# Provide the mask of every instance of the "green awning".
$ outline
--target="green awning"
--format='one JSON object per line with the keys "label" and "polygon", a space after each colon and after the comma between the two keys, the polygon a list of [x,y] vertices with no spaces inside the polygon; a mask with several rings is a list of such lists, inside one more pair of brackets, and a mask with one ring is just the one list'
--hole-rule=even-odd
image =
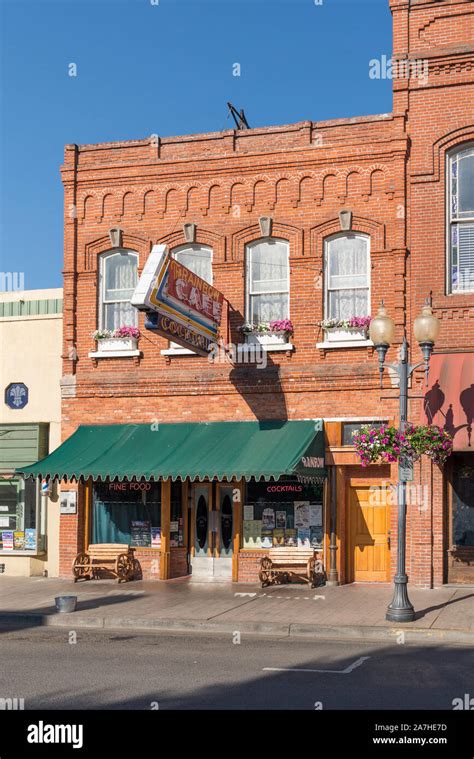
{"label": "green awning", "polygon": [[158,479],[225,479],[278,478],[283,475],[297,475],[309,481],[325,477],[324,460],[324,437],[322,420],[290,421],[138,424],[81,426],[58,448],[43,460],[19,470],[27,476],[66,479],[92,478],[103,480],[107,478],[129,479],[133,478]]}

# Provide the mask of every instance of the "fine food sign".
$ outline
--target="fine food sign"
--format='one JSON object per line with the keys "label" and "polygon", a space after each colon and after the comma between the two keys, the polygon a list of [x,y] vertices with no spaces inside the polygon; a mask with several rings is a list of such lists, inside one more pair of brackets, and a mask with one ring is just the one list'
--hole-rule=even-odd
{"label": "fine food sign", "polygon": [[207,356],[211,345],[217,341],[223,306],[223,295],[212,286],[170,256],[165,245],[155,245],[152,250],[131,300],[131,304],[140,310],[147,311],[145,327],[201,355]]}

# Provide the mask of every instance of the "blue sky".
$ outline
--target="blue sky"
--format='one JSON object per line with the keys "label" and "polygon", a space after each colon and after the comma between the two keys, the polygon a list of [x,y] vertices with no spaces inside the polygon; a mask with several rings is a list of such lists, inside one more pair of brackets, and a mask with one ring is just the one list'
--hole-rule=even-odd
{"label": "blue sky", "polygon": [[[390,79],[369,79],[369,60],[391,54],[391,19],[388,0],[324,0],[320,6],[311,0],[0,0],[1,95],[0,138],[0,272],[24,272],[26,289],[62,286],[63,197],[59,171],[65,144],[144,138],[154,133],[164,136],[232,129],[233,123],[227,116],[226,101],[244,108],[251,127],[389,112],[392,106]],[[233,76],[233,64],[240,63],[241,76]],[[77,77],[69,76],[71,62],[77,65]]]}

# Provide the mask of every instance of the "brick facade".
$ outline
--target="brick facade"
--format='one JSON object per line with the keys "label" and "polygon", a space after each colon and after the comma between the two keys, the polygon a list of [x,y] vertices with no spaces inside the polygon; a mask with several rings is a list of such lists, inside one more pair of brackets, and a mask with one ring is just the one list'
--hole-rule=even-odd
{"label": "brick facade", "polygon": [[[456,0],[392,0],[395,56],[428,59],[430,76],[424,85],[413,78],[394,80],[394,102],[391,114],[234,131],[91,145],[66,145],[62,174],[65,195],[64,318],[62,437],[67,439],[80,424],[167,421],[206,421],[321,418],[327,419],[397,419],[398,395],[387,373],[380,391],[376,356],[370,347],[327,349],[316,347],[323,339],[318,323],[323,317],[323,256],[325,239],[341,230],[340,210],[352,211],[352,230],[370,237],[372,314],[383,297],[397,328],[397,342],[388,353],[388,361],[396,359],[404,328],[411,336],[413,320],[430,290],[436,315],[443,321],[439,348],[474,348],[474,301],[472,296],[445,295],[445,154],[452,147],[474,138],[472,119],[474,84],[472,45],[473,4]],[[109,228],[119,226],[123,231],[123,246],[137,251],[141,270],[154,243],[163,242],[172,248],[185,242],[183,223],[196,223],[196,241],[213,248],[213,283],[230,304],[226,339],[238,344],[242,339],[237,330],[245,318],[245,245],[261,237],[259,219],[262,215],[273,217],[273,235],[290,241],[290,317],[295,327],[292,351],[269,353],[267,370],[211,362],[198,356],[165,356],[159,352],[168,347],[167,341],[144,329],[140,314],[140,358],[93,359],[87,354],[95,348],[90,333],[98,325],[98,255],[110,249]],[[419,513],[411,510],[408,520],[408,570],[412,582],[428,587],[443,582],[444,521],[443,474],[424,460],[416,476],[430,488],[430,509]],[[84,541],[84,502],[80,497],[78,517],[61,518],[61,574],[69,575],[71,560]],[[256,579],[257,555],[248,552],[240,558],[239,580]],[[408,415],[418,421],[423,377],[416,375]],[[339,535],[339,571],[344,582],[344,533]],[[171,575],[178,576],[183,558],[172,554]],[[345,496],[338,491],[339,519],[344,520]],[[392,547],[396,540],[395,508],[392,517]],[[376,479],[386,475],[374,469]],[[415,346],[412,360],[420,358]]]}

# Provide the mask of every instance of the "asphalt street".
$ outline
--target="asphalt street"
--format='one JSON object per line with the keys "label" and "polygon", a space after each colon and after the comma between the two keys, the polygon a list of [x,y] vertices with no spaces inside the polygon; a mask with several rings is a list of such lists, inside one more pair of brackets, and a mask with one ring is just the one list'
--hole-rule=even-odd
{"label": "asphalt street", "polygon": [[0,698],[24,698],[24,709],[236,709],[309,709],[452,709],[453,700],[474,694],[474,651],[465,647],[444,646],[392,645],[359,642],[311,641],[256,637],[231,635],[145,634],[35,629],[0,631],[2,662],[0,673]]}

